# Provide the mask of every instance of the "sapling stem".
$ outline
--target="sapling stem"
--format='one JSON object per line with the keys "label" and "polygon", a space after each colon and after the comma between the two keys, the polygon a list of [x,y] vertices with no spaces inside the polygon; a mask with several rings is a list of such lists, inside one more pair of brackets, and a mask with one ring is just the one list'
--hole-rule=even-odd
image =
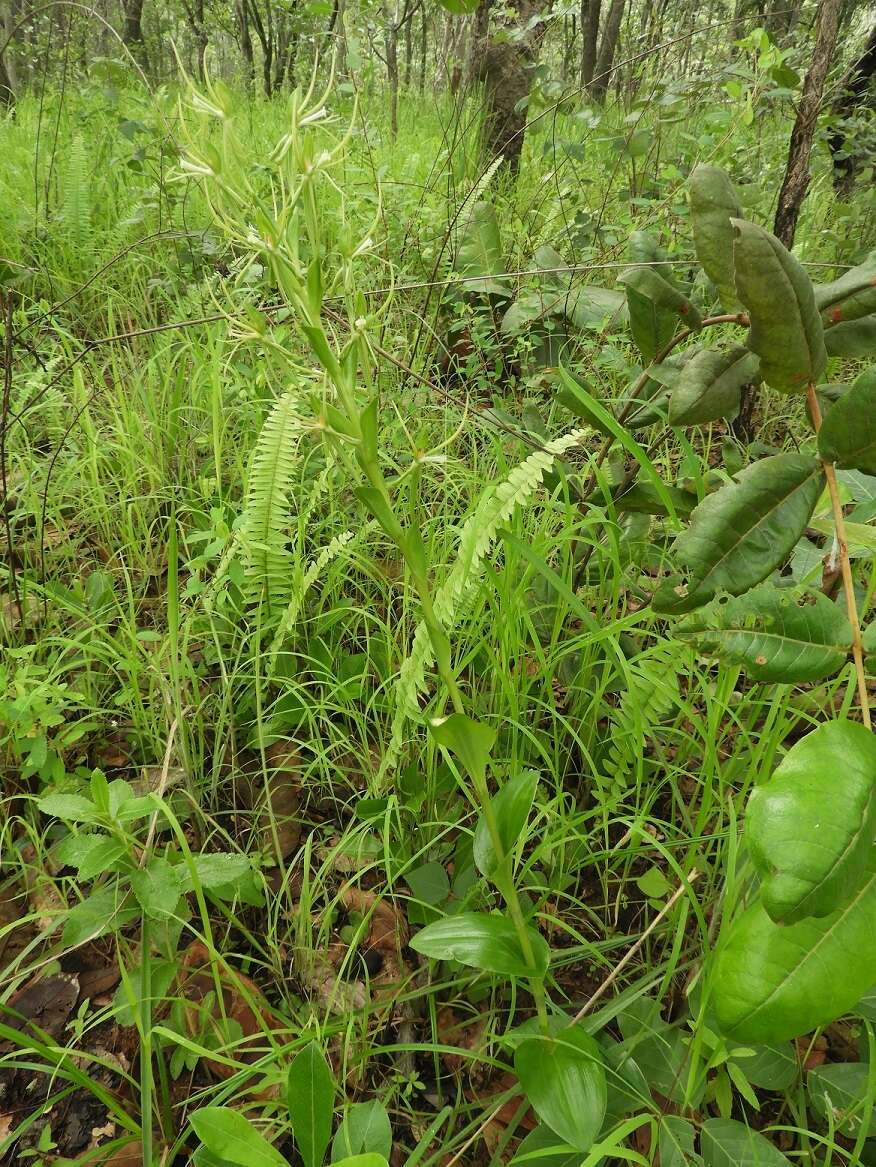
{"label": "sapling stem", "polygon": [[[852,633],[852,654],[855,667],[859,700],[863,722],[867,729],[872,728],[861,631],[847,542],[845,523],[836,475],[833,463],[822,460],[830,497],[848,618]],[[822,416],[814,384],[810,383],[807,390],[807,399],[812,424],[817,436],[821,428]]]}

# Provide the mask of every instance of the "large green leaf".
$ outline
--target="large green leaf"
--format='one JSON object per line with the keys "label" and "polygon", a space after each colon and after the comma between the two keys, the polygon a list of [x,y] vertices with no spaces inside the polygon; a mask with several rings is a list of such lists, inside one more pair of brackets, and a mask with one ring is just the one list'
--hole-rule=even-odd
{"label": "large green leaf", "polygon": [[854,321],[844,322],[827,329],[824,334],[824,341],[828,355],[860,359],[876,357],[876,316],[870,315]]}
{"label": "large green leaf", "polygon": [[536,968],[532,971],[527,964],[514,925],[507,917],[477,913],[463,913],[437,921],[418,932],[411,941],[411,947],[420,954],[436,959],[457,961],[468,966],[503,975],[513,976],[542,975],[547,971],[550,958],[550,949],[541,935],[532,928],[528,929],[529,940],[533,950]]}
{"label": "large green leaf", "polygon": [[819,449],[823,458],[845,469],[857,469],[869,474],[876,474],[876,365],[861,374],[854,382],[849,392],[840,397],[825,416],[819,435]]}
{"label": "large green leaf", "polygon": [[830,283],[814,287],[815,298],[826,327],[843,322],[853,321],[876,312],[876,251],[872,251],[863,262]]}
{"label": "large green leaf", "polygon": [[699,164],[692,171],[688,181],[690,195],[691,217],[696,254],[706,274],[716,287],[723,307],[728,311],[733,311],[737,305],[734,277],[732,220],[741,218],[741,210],[736,192],[726,173],[718,167]]}
{"label": "large green leaf", "polygon": [[438,0],[438,2],[445,10],[453,15],[467,15],[475,12],[481,0]]}
{"label": "large green leaf", "polygon": [[709,496],[694,510],[689,527],[677,537],[674,552],[683,577],[660,588],[652,604],[657,611],[688,611],[709,601],[720,589],[737,596],[763,580],[786,559],[804,531],[823,488],[824,474],[818,459],[795,453],[784,453],[755,462],[740,473],[737,479]]}
{"label": "large green leaf", "polygon": [[198,1137],[210,1152],[224,1161],[246,1167],[288,1167],[288,1162],[241,1113],[228,1107],[207,1107],[196,1110],[190,1116],[189,1120]]}
{"label": "large green leaf", "polygon": [[825,367],[827,356],[824,343],[822,322],[816,306],[811,281],[797,260],[776,237],[757,225],[735,218],[734,258],[737,295],[748,311],[750,324],[747,346],[760,357],[760,374],[769,386],[787,393],[805,393],[809,384],[817,381]]}
{"label": "large green leaf", "polygon": [[615,326],[620,327],[626,324],[628,320],[627,302],[624,293],[614,288],[607,288],[596,285],[583,285],[574,287],[564,299],[564,312],[577,329],[602,328],[607,318],[611,318]]}
{"label": "large green leaf", "polygon": [[[491,808],[501,841],[505,857],[510,854],[525,829],[539,779],[538,771],[526,770],[507,781],[491,801]],[[492,878],[499,868],[502,857],[497,856],[484,814],[479,817],[474,839],[473,854],[478,869],[488,878]]]}
{"label": "large green leaf", "polygon": [[761,1134],[742,1123],[731,1119],[714,1118],[706,1120],[701,1129],[701,1148],[705,1167],[789,1167],[789,1161],[775,1146]]}
{"label": "large green leaf", "polygon": [[606,1108],[607,1095],[606,1080],[599,1047],[594,1038],[579,1026],[573,1025],[555,1035],[542,1035],[524,1040],[515,1051],[514,1066],[522,1087],[537,1116],[570,1145],[583,1152],[588,1151],[601,1130]]}
{"label": "large green leaf", "polygon": [[697,309],[688,298],[659,274],[654,268],[638,267],[625,272],[618,281],[625,286],[633,338],[645,361],[650,362],[674,335],[676,318],[680,318],[688,327],[696,329],[701,326],[702,319]]}
{"label": "large green leaf", "polygon": [[312,1041],[297,1053],[290,1066],[287,1082],[286,1098],[296,1144],[306,1167],[321,1167],[331,1136],[335,1089],[334,1077],[317,1042]]}
{"label": "large green leaf", "polygon": [[873,1070],[869,1063],[834,1063],[824,1065],[810,1071],[807,1077],[807,1087],[812,1108],[825,1120],[831,1118],[835,1131],[848,1138],[855,1139],[859,1134],[865,1114],[869,1117],[868,1132],[871,1137],[876,1134],[876,1113],[868,1112],[867,1099],[872,1089],[870,1083]]}
{"label": "large green leaf", "polygon": [[331,1160],[333,1165],[343,1158],[367,1153],[376,1154],[388,1158],[392,1149],[392,1130],[390,1120],[384,1104],[377,1098],[365,1102],[353,1103],[348,1106],[332,1143]]}
{"label": "large green leaf", "polygon": [[741,344],[724,351],[711,349],[702,349],[684,366],[670,397],[669,420],[671,425],[690,425],[703,424],[734,415],[738,409],[742,387],[756,378],[760,359]]}
{"label": "large green leaf", "polygon": [[802,920],[790,925],[775,924],[759,901],[735,919],[722,939],[712,972],[713,1004],[720,1030],[738,1042],[766,1043],[788,1040],[831,1022],[850,1010],[876,980],[876,871],[873,865],[861,888],[850,902],[824,918]]}
{"label": "large green leaf", "polygon": [[863,880],[876,835],[876,737],[860,724],[848,721],[833,721],[824,723],[793,746],[765,785],[756,788],[750,797],[746,814],[745,835],[753,861],[762,875],[761,899],[768,914],[777,922],[791,923],[809,916],[824,917],[850,900]]}
{"label": "large green leaf", "polygon": [[492,204],[482,201],[474,204],[462,230],[455,265],[456,272],[466,280],[465,286],[472,291],[486,293],[508,294],[510,286],[507,279],[503,274],[505,269],[500,230],[495,209]]}
{"label": "large green leaf", "polygon": [[735,599],[722,596],[678,624],[674,632],[678,637],[693,642],[702,653],[741,664],[751,679],[763,682],[801,683],[820,679],[837,673],[846,661],[851,645],[851,629],[843,610],[821,593],[796,592],[767,583]]}
{"label": "large green leaf", "polygon": [[663,1115],[660,1120],[658,1131],[659,1163],[661,1167],[701,1167],[703,1160],[695,1150],[696,1128],[686,1119],[672,1115]]}

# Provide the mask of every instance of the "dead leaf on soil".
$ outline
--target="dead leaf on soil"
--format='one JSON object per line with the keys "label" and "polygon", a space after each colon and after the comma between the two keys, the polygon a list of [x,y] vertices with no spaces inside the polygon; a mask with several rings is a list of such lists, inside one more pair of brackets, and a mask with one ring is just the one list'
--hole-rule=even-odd
{"label": "dead leaf on soil", "polygon": [[[79,979],[71,974],[59,973],[32,982],[14,994],[3,1008],[4,1021],[10,1028],[32,1034],[45,1033],[56,1041],[60,1039],[79,996]],[[0,1042],[0,1051],[7,1051],[13,1048],[12,1041]]]}
{"label": "dead leaf on soil", "polygon": [[247,774],[240,787],[241,802],[248,809],[254,811],[253,831],[258,841],[258,848],[267,858],[269,863],[278,864],[289,857],[298,847],[301,835],[301,827],[297,818],[300,808],[302,763],[299,751],[287,742],[276,742],[267,748],[265,755],[267,778],[262,771],[260,761],[247,768]]}

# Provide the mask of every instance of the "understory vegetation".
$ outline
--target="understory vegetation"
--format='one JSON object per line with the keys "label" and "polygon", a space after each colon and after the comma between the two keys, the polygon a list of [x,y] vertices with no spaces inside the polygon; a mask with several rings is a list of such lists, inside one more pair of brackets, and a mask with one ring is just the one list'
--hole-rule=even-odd
{"label": "understory vegetation", "polygon": [[[872,110],[831,107],[873,11],[854,4],[816,100],[809,182],[793,199],[794,142],[831,2],[797,4],[800,27],[763,28],[762,12],[714,4],[689,27],[687,5],[661,5],[661,42],[641,51],[651,5],[630,6],[608,98],[573,75],[572,8],[540,11],[548,29],[528,58],[519,165],[490,149],[489,76],[458,85],[415,65],[385,85],[375,57],[387,19],[400,37],[417,9],[347,5],[344,52],[321,52],[328,9],[307,7],[295,75],[263,96],[217,47],[201,71],[196,48],[156,73],[161,30],[138,65],[105,33],[101,53],[36,68],[0,121],[0,283],[3,367],[0,473],[0,1163],[353,1167],[876,1164],[876,751],[869,711],[876,672],[876,210]],[[482,17],[461,1],[419,15],[432,54]],[[496,45],[525,43],[510,4]]]}

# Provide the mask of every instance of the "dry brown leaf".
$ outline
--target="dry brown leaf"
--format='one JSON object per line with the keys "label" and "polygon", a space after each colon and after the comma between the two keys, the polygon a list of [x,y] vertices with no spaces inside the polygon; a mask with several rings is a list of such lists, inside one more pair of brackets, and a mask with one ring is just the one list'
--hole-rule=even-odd
{"label": "dry brown leaf", "polygon": [[256,812],[253,828],[257,838],[259,850],[271,861],[278,864],[289,857],[298,848],[302,829],[297,818],[300,809],[302,764],[301,756],[297,749],[286,742],[274,742],[265,752],[266,776],[262,773],[260,761],[249,766],[247,776],[241,787],[241,799],[246,807]]}
{"label": "dry brown leaf", "polygon": [[[215,994],[218,980],[223,999],[224,1017],[238,1023],[244,1039],[254,1039],[235,1045],[234,1057],[245,1062],[254,1061],[260,1054],[260,1040],[268,1030],[281,1028],[281,1024],[273,1014],[262,992],[254,982],[243,974],[230,970],[225,963],[216,961],[214,975],[211,958],[204,944],[194,940],[182,955],[178,989],[191,1006],[184,1011],[191,1036],[196,1037],[202,1032],[205,1022],[203,1003],[210,994]],[[207,1064],[216,1077],[226,1079],[236,1072],[233,1067],[207,1060]],[[216,1026],[221,1026],[223,1012],[214,1004]]]}
{"label": "dry brown leaf", "polygon": [[[12,996],[4,1009],[4,1021],[11,1028],[24,1032],[49,1034],[56,1042],[61,1038],[70,1015],[79,997],[79,987],[78,978],[71,974],[59,973],[31,982]],[[0,1049],[12,1047],[10,1042],[2,1042]]]}

